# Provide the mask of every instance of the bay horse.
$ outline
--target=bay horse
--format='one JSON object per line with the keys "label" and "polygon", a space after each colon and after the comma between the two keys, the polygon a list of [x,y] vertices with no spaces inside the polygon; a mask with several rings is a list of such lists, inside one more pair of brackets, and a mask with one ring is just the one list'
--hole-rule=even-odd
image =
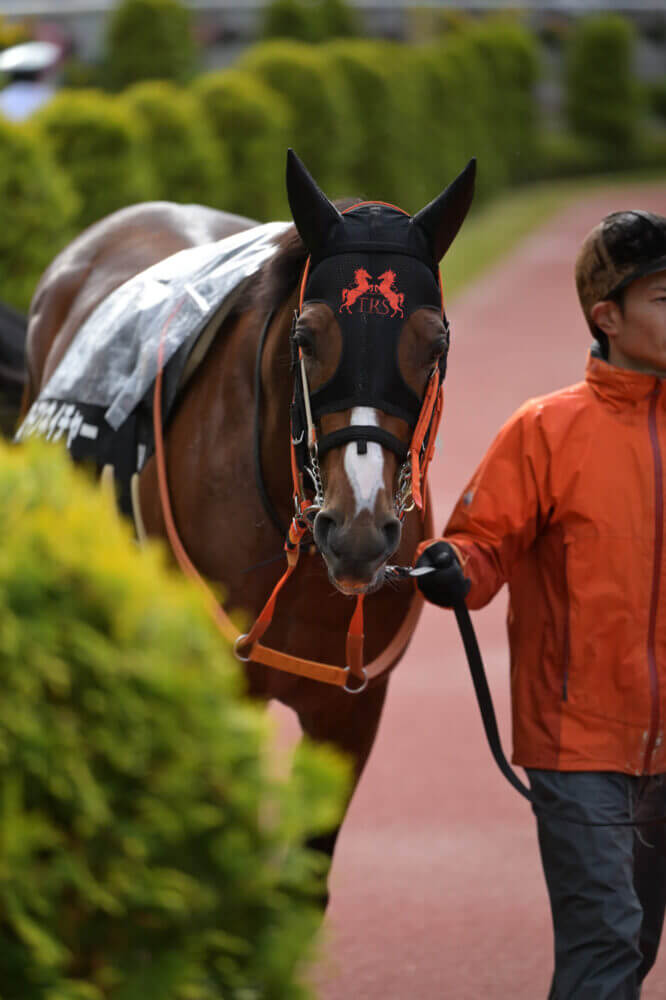
{"label": "bay horse", "polygon": [[[294,224],[279,237],[276,254],[261,267],[252,286],[218,331],[204,359],[185,388],[163,437],[173,518],[188,556],[204,577],[222,586],[226,606],[256,618],[282,573],[279,557],[283,540],[274,523],[288,525],[294,515],[294,474],[304,495],[316,486],[308,507],[314,541],[278,597],[266,642],[294,658],[345,664],[350,600],[365,595],[365,630],[368,659],[385,658],[383,672],[362,687],[333,686],[249,659],[244,665],[249,696],[264,700],[277,699],[295,711],[304,734],[316,741],[330,743],[352,759],[354,788],[372,749],[387,691],[389,670],[403,654],[420,613],[421,599],[412,587],[384,586],[388,559],[409,564],[418,543],[433,531],[430,520],[415,513],[405,517],[404,463],[429,384],[442,381],[449,333],[442,305],[439,263],[461,226],[473,197],[475,160],[439,196],[413,217],[384,203],[364,202],[341,211],[323,194],[296,155],[289,150],[286,181]],[[30,308],[27,339],[27,384],[22,407],[24,416],[94,308],[125,281],[175,252],[214,241],[257,225],[251,220],[198,206],[151,202],[121,210],[90,227],[58,255],[41,278]],[[340,315],[341,295],[361,265],[376,280],[389,264],[402,283],[406,317],[398,322],[366,298],[358,300],[351,315]],[[148,535],[165,537],[167,532],[154,455],[140,471],[139,503]],[[308,394],[309,432],[320,436],[315,483],[313,450],[295,471],[294,380]],[[312,842],[331,857],[339,828]],[[261,400],[257,456],[253,435],[258,396]],[[339,392],[334,401],[325,396],[337,379]]]}

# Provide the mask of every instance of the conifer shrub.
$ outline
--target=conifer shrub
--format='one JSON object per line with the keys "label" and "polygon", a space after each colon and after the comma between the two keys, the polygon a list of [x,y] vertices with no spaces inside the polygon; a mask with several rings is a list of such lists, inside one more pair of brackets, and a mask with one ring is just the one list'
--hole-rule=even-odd
{"label": "conifer shrub", "polygon": [[261,31],[262,38],[285,38],[309,42],[320,42],[341,37],[352,37],[361,34],[360,20],[354,7],[344,0],[273,0],[263,8]]}
{"label": "conifer shrub", "polygon": [[74,233],[74,222],[78,209],[78,200],[66,175],[56,164],[45,143],[31,127],[14,125],[0,117],[0,299],[21,310],[27,309],[39,277],[50,261]]}
{"label": "conifer shrub", "polygon": [[362,34],[362,27],[359,15],[355,7],[345,0],[317,0],[313,7],[314,35],[316,40],[322,42],[338,38],[348,38],[357,37]]}
{"label": "conifer shrub", "polygon": [[321,833],[337,821],[347,773],[332,753],[307,749],[298,755],[290,779],[275,779],[265,715],[242,699],[237,668],[193,588],[166,567],[161,546],[138,553],[127,525],[119,521],[109,502],[52,443],[19,447],[0,446],[0,805],[0,978],[3,1000],[272,1000],[301,1000],[309,994],[297,979],[301,960],[309,954],[319,920],[311,901],[321,889],[320,856],[302,847],[305,837]]}
{"label": "conifer shrub", "polygon": [[430,164],[438,156],[433,141],[437,131],[436,113],[427,105],[427,61],[424,57],[424,48],[390,41],[374,41],[372,45],[372,56],[385,71],[390,101],[383,113],[388,119],[386,125],[392,134],[390,145],[384,147],[384,158],[390,158],[391,186],[386,187],[386,200],[393,202],[411,213],[417,211],[441,190],[441,185],[436,191],[430,190]]}
{"label": "conifer shrub", "polygon": [[120,90],[140,80],[159,79],[184,82],[190,79],[196,70],[198,59],[191,10],[182,0],[122,0],[110,12],[103,42],[103,74],[106,85],[113,90]]}
{"label": "conifer shrub", "polygon": [[647,87],[647,96],[650,109],[657,119],[664,125],[666,125],[666,75],[662,78],[651,82]]}
{"label": "conifer shrub", "polygon": [[197,203],[228,208],[231,200],[231,183],[229,157],[225,143],[216,136],[193,93],[166,81],[146,81],[128,88],[122,95],[141,122],[144,134],[144,140],[154,176],[151,194],[154,198],[186,203]]}
{"label": "conifer shrub", "polygon": [[67,174],[80,200],[77,223],[81,229],[117,209],[152,197],[154,180],[147,155],[140,121],[127,105],[103,93],[91,90],[70,91],[62,90],[34,116],[34,120],[56,161]]}
{"label": "conifer shrub", "polygon": [[587,142],[596,144],[607,157],[610,163],[620,165],[631,161],[631,148],[640,130],[643,111],[643,96],[633,71],[635,30],[627,19],[612,13],[580,19],[572,36],[566,53],[566,108],[569,125],[573,132]]}
{"label": "conifer shrub", "polygon": [[488,72],[490,81],[488,125],[492,133],[498,176],[504,183],[522,179],[530,172],[537,148],[537,122],[538,114],[535,90],[540,70],[539,48],[535,36],[517,21],[505,17],[491,18],[467,28],[468,38],[477,49]]}
{"label": "conifer shrub", "polygon": [[349,149],[349,159],[346,171],[348,179],[346,194],[362,195],[391,202],[404,196],[401,186],[399,159],[395,154],[395,143],[401,141],[396,134],[396,126],[400,119],[393,105],[394,97],[391,69],[382,55],[382,49],[378,43],[359,39],[333,41],[322,48],[345,84],[353,102],[358,139]]}
{"label": "conifer shrub", "polygon": [[477,170],[475,204],[497,193],[505,179],[502,162],[497,153],[492,120],[493,103],[491,73],[481,53],[469,36],[470,26],[465,24],[457,31],[434,44],[429,57],[438,61],[441,77],[440,92],[443,103],[431,112],[445,122],[448,132],[448,143],[451,149],[457,151],[458,166],[453,175],[464,166],[473,155],[477,158]]}
{"label": "conifer shrub", "polygon": [[289,39],[310,42],[315,41],[313,21],[309,10],[301,0],[272,0],[263,7],[260,34],[263,39]]}
{"label": "conifer shrub", "polygon": [[293,147],[323,188],[333,197],[346,193],[347,175],[346,165],[348,154],[346,145],[347,93],[334,68],[320,47],[310,46],[294,41],[277,41],[261,43],[250,49],[241,59],[238,68],[253,74],[283,97],[290,111],[289,145]]}
{"label": "conifer shrub", "polygon": [[454,68],[444,54],[442,42],[420,46],[417,70],[423,108],[427,109],[428,127],[425,135],[420,118],[416,124],[420,134],[413,141],[421,157],[423,193],[419,201],[424,205],[455,178],[471,157],[478,154],[467,124],[468,107],[463,98],[461,82]]}
{"label": "conifer shrub", "polygon": [[234,69],[200,76],[193,84],[193,92],[216,138],[228,153],[231,182],[225,204],[214,203],[229,210],[263,221],[282,216],[288,211],[284,183],[284,167],[290,136],[290,110],[283,98],[254,74]]}

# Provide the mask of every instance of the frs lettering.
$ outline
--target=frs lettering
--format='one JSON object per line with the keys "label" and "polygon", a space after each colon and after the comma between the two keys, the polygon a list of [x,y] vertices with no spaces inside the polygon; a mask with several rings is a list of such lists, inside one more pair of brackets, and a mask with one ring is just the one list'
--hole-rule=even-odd
{"label": "frs lettering", "polygon": [[359,312],[364,313],[382,315],[387,315],[389,312],[389,308],[384,299],[365,296],[359,300]]}

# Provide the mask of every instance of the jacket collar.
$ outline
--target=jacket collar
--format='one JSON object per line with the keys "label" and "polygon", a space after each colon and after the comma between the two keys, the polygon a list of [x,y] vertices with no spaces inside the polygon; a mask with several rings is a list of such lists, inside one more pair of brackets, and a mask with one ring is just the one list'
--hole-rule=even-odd
{"label": "jacket collar", "polygon": [[637,372],[615,366],[590,352],[587,363],[585,377],[588,385],[596,396],[604,401],[617,406],[625,406],[629,403],[636,404],[649,398],[657,388],[661,390],[666,382],[666,378],[661,378],[654,375]]}

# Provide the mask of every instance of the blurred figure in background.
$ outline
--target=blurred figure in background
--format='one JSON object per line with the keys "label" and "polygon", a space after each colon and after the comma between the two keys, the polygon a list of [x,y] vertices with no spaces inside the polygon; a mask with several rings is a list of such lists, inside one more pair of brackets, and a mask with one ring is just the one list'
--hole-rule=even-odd
{"label": "blurred figure in background", "polygon": [[0,53],[0,73],[9,77],[10,81],[0,93],[0,113],[10,120],[21,121],[29,117],[36,111],[50,101],[55,92],[55,85],[52,74],[61,57],[61,48],[51,42],[41,41],[32,41],[9,48]]}

